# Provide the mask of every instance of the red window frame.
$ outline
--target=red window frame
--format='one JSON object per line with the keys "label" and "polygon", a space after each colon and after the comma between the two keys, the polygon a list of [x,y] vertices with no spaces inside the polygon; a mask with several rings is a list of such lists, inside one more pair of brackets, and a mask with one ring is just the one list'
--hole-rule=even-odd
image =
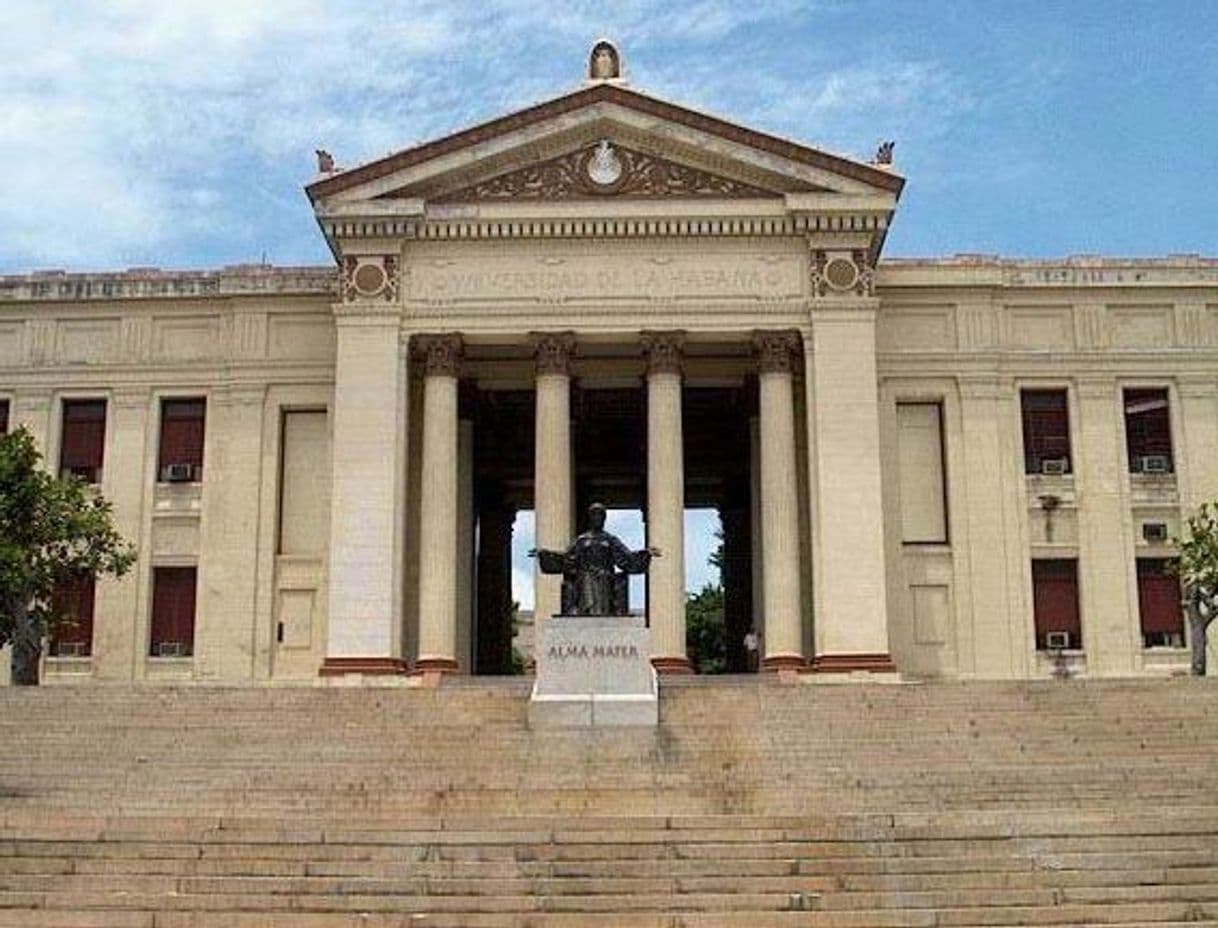
{"label": "red window frame", "polygon": [[1123,405],[1128,461],[1131,474],[1143,472],[1141,464],[1142,459],[1149,456],[1164,456],[1167,460],[1166,472],[1174,472],[1174,467],[1169,394],[1167,388],[1128,388],[1123,391]]}
{"label": "red window frame", "polygon": [[1145,647],[1163,646],[1172,640],[1180,642],[1177,646],[1183,646],[1185,629],[1180,582],[1173,569],[1174,559],[1164,558],[1138,558],[1136,563],[1140,622]]}
{"label": "red window frame", "polygon": [[158,463],[158,470],[161,480],[167,479],[169,465],[186,465],[191,468],[192,480],[197,481],[201,479],[203,466],[206,413],[206,400],[202,398],[164,398],[161,404],[161,424]]}
{"label": "red window frame", "polygon": [[1071,472],[1071,451],[1068,394],[1065,389],[1036,388],[1021,390],[1021,410],[1026,474],[1041,474],[1041,461],[1064,458],[1067,462],[1065,472]]}
{"label": "red window frame", "polygon": [[1070,634],[1070,650],[1082,649],[1083,644],[1078,591],[1077,559],[1033,559],[1032,566],[1033,605],[1036,646],[1037,650],[1050,650],[1047,637],[1051,632],[1066,632]]}
{"label": "red window frame", "polygon": [[162,567],[153,567],[153,585],[149,654],[153,657],[173,656],[188,657],[193,655],[196,611],[197,571],[195,567]]}
{"label": "red window frame", "polygon": [[100,483],[102,476],[104,462],[107,404],[105,399],[63,400],[60,457],[60,472],[69,471],[91,483]]}
{"label": "red window frame", "polygon": [[51,606],[53,617],[50,631],[49,652],[52,657],[69,656],[90,657],[92,649],[95,601],[95,579],[92,574],[84,573],[60,583],[52,595]]}

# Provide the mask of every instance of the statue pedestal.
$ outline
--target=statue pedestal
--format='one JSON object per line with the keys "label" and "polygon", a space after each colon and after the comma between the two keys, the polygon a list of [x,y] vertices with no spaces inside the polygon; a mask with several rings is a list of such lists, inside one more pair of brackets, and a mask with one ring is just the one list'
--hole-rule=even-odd
{"label": "statue pedestal", "polygon": [[535,648],[536,678],[529,706],[529,720],[531,727],[591,727],[658,724],[658,691],[656,675],[650,661],[650,635],[642,616],[557,616],[543,623]]}

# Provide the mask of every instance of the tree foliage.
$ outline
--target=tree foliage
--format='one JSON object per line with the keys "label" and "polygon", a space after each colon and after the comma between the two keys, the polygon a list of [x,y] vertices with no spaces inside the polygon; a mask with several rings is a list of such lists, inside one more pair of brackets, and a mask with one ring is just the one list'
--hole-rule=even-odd
{"label": "tree foliage", "polygon": [[135,551],[113,527],[111,504],[79,478],[59,479],[41,468],[41,455],[27,429],[21,428],[0,438],[0,646],[13,644],[13,683],[36,684],[42,637],[54,630],[52,598],[56,588],[81,574],[123,576],[135,560]]}
{"label": "tree foliage", "polygon": [[721,583],[713,584],[708,583],[697,593],[688,595],[686,607],[686,642],[688,655],[698,673],[724,673],[727,665],[726,630],[724,611],[724,591]]}
{"label": "tree foliage", "polygon": [[1177,541],[1179,548],[1178,572],[1183,587],[1189,590],[1205,591],[1211,600],[1218,595],[1218,503],[1204,503],[1186,522],[1186,537]]}
{"label": "tree foliage", "polygon": [[[727,640],[724,601],[724,590],[721,578],[717,583],[706,583],[698,593],[688,594],[686,606],[686,644],[688,656],[698,673],[724,673],[727,669]],[[723,534],[721,528],[716,530],[718,544],[708,557],[708,563],[722,573],[724,555]]]}

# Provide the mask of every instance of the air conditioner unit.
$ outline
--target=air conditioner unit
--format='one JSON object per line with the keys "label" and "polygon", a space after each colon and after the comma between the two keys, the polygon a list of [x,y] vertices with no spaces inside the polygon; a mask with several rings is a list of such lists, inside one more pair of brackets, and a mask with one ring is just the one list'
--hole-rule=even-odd
{"label": "air conditioner unit", "polygon": [[174,641],[163,641],[158,644],[157,653],[157,657],[170,658],[188,656],[188,651],[182,642]]}
{"label": "air conditioner unit", "polygon": [[1166,523],[1162,522],[1144,522],[1142,525],[1142,535],[1144,540],[1148,542],[1157,543],[1166,542],[1168,538],[1168,531]]}
{"label": "air conditioner unit", "polygon": [[77,465],[77,466],[62,467],[60,474],[61,479],[68,480],[68,479],[77,478],[81,479],[88,483],[98,483],[95,469],[88,466]]}
{"label": "air conditioner unit", "polygon": [[1047,648],[1051,650],[1065,650],[1071,648],[1071,636],[1069,632],[1062,631],[1046,632],[1045,639]]}
{"label": "air conditioner unit", "polygon": [[54,657],[76,658],[87,656],[87,648],[84,642],[61,642],[56,645]]}
{"label": "air conditioner unit", "polygon": [[1063,475],[1069,472],[1069,459],[1064,457],[1059,458],[1045,458],[1040,460],[1040,473],[1043,475]]}
{"label": "air conditioner unit", "polygon": [[1170,463],[1167,455],[1142,455],[1137,461],[1139,472],[1146,474],[1167,474],[1170,470]]}
{"label": "air conditioner unit", "polygon": [[162,475],[164,481],[172,483],[176,483],[193,482],[195,471],[194,465],[186,463],[172,463],[167,465],[163,468]]}

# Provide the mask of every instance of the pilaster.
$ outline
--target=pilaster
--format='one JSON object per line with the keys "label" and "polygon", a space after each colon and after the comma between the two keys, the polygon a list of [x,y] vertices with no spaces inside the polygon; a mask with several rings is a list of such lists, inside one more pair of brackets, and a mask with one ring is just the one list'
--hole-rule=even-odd
{"label": "pilaster", "polygon": [[884,538],[879,449],[878,385],[875,360],[876,316],[878,308],[866,269],[848,295],[812,301],[811,313],[812,333],[810,429],[815,479],[815,517],[813,557],[816,562],[814,598],[816,654],[813,669],[820,672],[893,671],[888,635]]}
{"label": "pilaster", "polygon": [[255,650],[253,633],[257,594],[260,534],[261,482],[257,479],[261,466],[265,385],[226,386],[210,393],[207,414],[208,439],[204,466],[196,620],[195,675],[202,680],[252,681]]}
{"label": "pilaster", "polygon": [[[1211,376],[1178,378],[1177,390],[1180,401],[1181,450],[1177,457],[1180,485],[1180,496],[1184,519],[1193,514],[1201,504],[1218,500],[1218,378]],[[1211,625],[1207,666],[1207,676],[1218,676],[1218,631]]]}
{"label": "pilaster", "polygon": [[1114,676],[1132,674],[1140,641],[1131,519],[1121,393],[1117,380],[1110,377],[1089,377],[1078,381],[1079,435],[1077,486],[1079,530],[1079,587],[1083,643],[1090,676]]}
{"label": "pilaster", "polygon": [[331,509],[328,644],[322,675],[350,673],[377,674],[402,673],[402,593],[404,466],[407,360],[399,350],[400,308],[392,303],[337,303],[333,306],[337,333],[333,426],[333,465]]}
{"label": "pilaster", "polygon": [[960,593],[970,599],[968,625],[961,630],[959,645],[963,673],[974,677],[1005,679],[1021,675],[1033,645],[1029,632],[1027,597],[1023,594],[1027,554],[1019,540],[1022,536],[1019,520],[1024,491],[1012,471],[1020,457],[1010,438],[1016,393],[1013,380],[989,374],[962,376],[959,381],[963,458],[962,491],[954,496],[964,501],[962,535],[952,543],[966,547],[961,563],[967,565],[967,581]]}
{"label": "pilaster", "polygon": [[[103,494],[112,505],[114,526],[125,540],[138,544],[144,535],[145,505],[152,481],[149,469],[155,466],[155,442],[149,441],[153,396],[149,389],[115,390],[108,405],[111,419],[109,459],[122,465],[104,468]],[[131,681],[135,675],[135,664],[143,661],[146,644],[137,638],[141,623],[139,589],[142,570],[137,566],[121,579],[103,579],[97,584],[96,594],[92,667],[96,678]],[[141,551],[145,561],[150,553]]]}

